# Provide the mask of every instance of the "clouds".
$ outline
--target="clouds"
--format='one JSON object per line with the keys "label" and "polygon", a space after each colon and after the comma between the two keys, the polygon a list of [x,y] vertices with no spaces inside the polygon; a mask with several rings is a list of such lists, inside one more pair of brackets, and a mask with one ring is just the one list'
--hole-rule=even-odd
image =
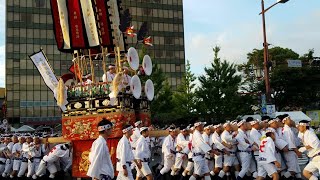
{"label": "clouds", "polygon": [[[233,63],[242,63],[247,61],[246,54],[256,48],[263,48],[262,24],[261,16],[258,16],[260,3],[253,3],[252,0],[244,0],[240,2],[235,0],[226,1],[216,0],[201,0],[201,2],[192,0],[184,0],[185,41],[186,53],[186,59],[190,60],[191,64],[192,70],[196,75],[202,74],[204,67],[209,65],[213,58],[212,46],[218,45],[222,48],[220,53],[221,59],[226,59]],[[266,16],[267,32],[268,43],[278,46],[287,47],[292,49],[301,55],[307,52],[308,49],[315,48],[315,56],[320,56],[320,23],[318,23],[320,16],[320,2],[314,0],[310,0],[310,4],[305,4],[302,2],[294,1],[285,5],[291,8],[283,6],[272,9]]]}

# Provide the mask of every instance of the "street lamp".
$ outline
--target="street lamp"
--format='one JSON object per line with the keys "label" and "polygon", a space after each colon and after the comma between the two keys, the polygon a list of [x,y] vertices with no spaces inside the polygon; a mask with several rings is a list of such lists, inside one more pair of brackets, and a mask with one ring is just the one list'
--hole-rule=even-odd
{"label": "street lamp", "polygon": [[259,14],[262,14],[263,28],[263,32],[264,44],[263,42],[264,50],[264,74],[266,90],[266,100],[267,104],[271,103],[270,84],[269,75],[268,58],[268,46],[266,32],[265,17],[265,13],[270,9],[276,5],[280,3],[282,3],[282,4],[287,2],[290,0],[277,0],[277,2],[272,5],[266,9],[265,10],[264,4],[264,0],[261,0],[261,2],[262,12]]}

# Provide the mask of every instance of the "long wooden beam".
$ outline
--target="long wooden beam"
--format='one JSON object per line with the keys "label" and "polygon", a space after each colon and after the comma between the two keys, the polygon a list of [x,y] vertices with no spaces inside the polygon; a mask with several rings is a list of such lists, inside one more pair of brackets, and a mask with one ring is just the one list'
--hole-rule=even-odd
{"label": "long wooden beam", "polygon": [[[70,141],[68,140],[67,140],[62,137],[49,137],[51,138],[43,139],[42,142],[45,143],[48,141],[51,144],[65,143]],[[150,131],[150,137],[163,137],[168,135],[169,134],[168,130],[156,130],[154,131]]]}

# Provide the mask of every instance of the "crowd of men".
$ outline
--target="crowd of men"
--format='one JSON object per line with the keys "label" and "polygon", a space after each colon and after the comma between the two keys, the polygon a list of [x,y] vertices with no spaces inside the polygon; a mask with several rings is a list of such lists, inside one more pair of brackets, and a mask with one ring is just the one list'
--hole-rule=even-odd
{"label": "crowd of men", "polygon": [[[313,180],[318,179],[317,176],[320,165],[320,143],[318,138],[310,126],[308,121],[304,120],[296,124],[291,119],[289,115],[285,114],[275,118],[263,117],[261,121],[252,118],[212,125],[207,124],[204,122],[197,122],[192,125],[179,127],[171,126],[168,129],[170,134],[162,140],[162,162],[158,172],[152,172],[149,164],[151,156],[149,132],[148,127],[141,127],[141,121],[136,122],[134,127],[128,125],[123,128],[123,136],[119,142],[116,152],[117,162],[115,169],[118,173],[117,179],[134,179],[134,172],[136,172],[135,180],[139,180],[144,177],[148,180],[154,179],[158,180],[167,179],[184,179],[195,180],[201,178],[205,180],[214,179],[268,179],[300,179],[304,178]],[[100,137],[93,143],[89,157],[90,164],[88,174],[86,174],[94,179],[112,180],[115,176],[113,166],[111,162],[108,148],[106,144],[106,139],[111,133],[113,125],[110,121],[104,119],[99,124]],[[301,156],[304,152],[309,158],[309,162],[305,168],[301,170],[297,159]]]}
{"label": "crowd of men", "polygon": [[26,179],[24,178],[32,179],[45,178],[43,177],[54,179],[58,171],[59,172],[66,172],[65,175],[69,172],[72,164],[72,157],[70,149],[72,144],[61,144],[55,145],[46,143],[42,143],[42,138],[46,138],[39,134],[6,134],[1,136],[0,153],[0,179]]}

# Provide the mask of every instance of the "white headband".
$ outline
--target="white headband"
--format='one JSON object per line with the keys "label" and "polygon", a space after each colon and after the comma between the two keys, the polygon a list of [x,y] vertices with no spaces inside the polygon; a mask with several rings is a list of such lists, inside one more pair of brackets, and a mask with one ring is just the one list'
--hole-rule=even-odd
{"label": "white headband", "polygon": [[103,126],[98,126],[98,130],[99,132],[102,131],[107,130],[112,128],[112,125],[108,124]]}
{"label": "white headband", "polygon": [[133,124],[136,126],[137,126],[141,124],[142,122],[143,121],[138,121]]}
{"label": "white headband", "polygon": [[223,124],[223,128],[228,127],[226,126],[230,125],[230,122],[228,120],[227,122]]}
{"label": "white headband", "polygon": [[299,125],[304,126],[310,126],[310,124],[308,123],[299,123]]}
{"label": "white headband", "polygon": [[242,120],[238,123],[237,124],[238,128],[240,126],[246,122],[246,120]]}
{"label": "white headband", "polygon": [[133,129],[133,127],[131,126],[128,127],[122,130],[123,133],[127,133],[129,131]]}
{"label": "white headband", "polygon": [[275,133],[275,130],[271,128],[267,128],[266,131],[266,133],[270,132]]}
{"label": "white headband", "polygon": [[219,125],[214,125],[213,128],[215,128],[215,129],[222,126],[222,124],[217,124]]}
{"label": "white headband", "polygon": [[253,125],[259,122],[260,121],[255,120],[253,121],[251,121],[250,124]]}
{"label": "white headband", "polygon": [[285,117],[282,121],[282,123],[284,123],[286,119],[287,121],[287,119],[291,117],[289,116]]}
{"label": "white headband", "polygon": [[196,127],[200,125],[205,125],[207,123],[205,122],[196,122],[195,124],[194,122],[194,127]]}
{"label": "white headband", "polygon": [[275,119],[271,119],[273,120],[268,121],[268,124],[272,124],[273,122],[277,122],[277,120]]}

